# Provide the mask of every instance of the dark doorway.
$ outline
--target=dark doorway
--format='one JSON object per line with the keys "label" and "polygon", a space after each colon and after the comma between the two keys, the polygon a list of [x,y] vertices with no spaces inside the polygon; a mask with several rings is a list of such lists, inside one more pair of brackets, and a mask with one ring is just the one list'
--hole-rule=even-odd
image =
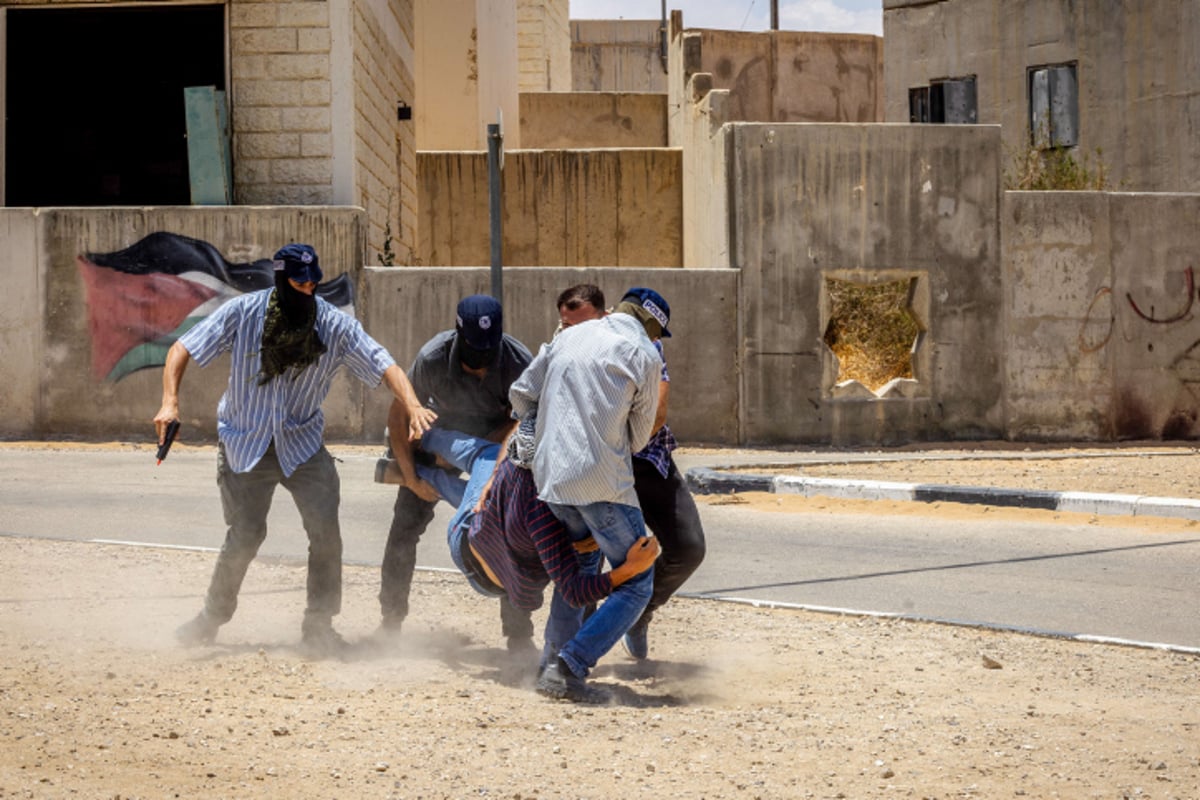
{"label": "dark doorway", "polygon": [[5,204],[9,206],[186,205],[190,202],[183,87],[210,85],[225,89],[224,5],[7,10],[7,107],[5,169]]}

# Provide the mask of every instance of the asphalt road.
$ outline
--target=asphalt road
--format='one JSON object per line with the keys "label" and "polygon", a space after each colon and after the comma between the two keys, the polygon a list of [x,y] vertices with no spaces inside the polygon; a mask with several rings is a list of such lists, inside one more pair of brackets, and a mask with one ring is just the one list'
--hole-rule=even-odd
{"label": "asphalt road", "polygon": [[[1141,529],[1048,522],[1032,515],[1029,522],[971,522],[939,518],[934,510],[923,516],[796,514],[757,511],[736,505],[701,505],[709,546],[709,557],[685,587],[685,594],[858,612],[881,613],[1067,635],[1091,636],[1200,649],[1200,533],[1153,534]],[[155,466],[151,449],[66,448],[49,450],[0,449],[0,535],[110,541],[189,547],[220,547],[224,527],[215,488],[215,457],[212,450],[176,449],[162,466]],[[346,562],[378,565],[385,541],[396,489],[372,482],[375,457],[358,448],[334,449],[342,479],[342,520]],[[308,545],[289,497],[281,489],[271,513],[270,530],[261,555],[302,558]],[[419,548],[419,565],[452,569],[443,537],[450,510],[442,503]],[[684,460],[683,469],[703,463]]]}

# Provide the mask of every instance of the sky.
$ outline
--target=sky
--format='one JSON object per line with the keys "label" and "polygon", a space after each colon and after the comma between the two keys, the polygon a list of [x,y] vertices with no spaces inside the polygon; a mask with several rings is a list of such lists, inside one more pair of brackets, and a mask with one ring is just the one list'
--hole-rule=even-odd
{"label": "sky", "polygon": [[[780,29],[828,32],[863,33],[882,36],[882,0],[778,0]],[[771,0],[666,0],[667,14],[676,9],[681,10],[685,27],[713,28],[740,31],[761,31],[770,28]],[[658,19],[662,16],[662,0],[570,0],[570,18],[577,19]]]}

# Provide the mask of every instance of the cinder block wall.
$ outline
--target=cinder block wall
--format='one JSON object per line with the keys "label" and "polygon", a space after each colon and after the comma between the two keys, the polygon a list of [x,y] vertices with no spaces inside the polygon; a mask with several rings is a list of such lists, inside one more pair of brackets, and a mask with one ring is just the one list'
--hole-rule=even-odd
{"label": "cinder block wall", "polygon": [[[633,149],[506,152],[504,169],[503,264],[515,266],[601,266],[680,267],[682,230],[681,157],[679,149]],[[491,264],[487,158],[483,152],[419,152],[418,159],[420,222],[418,264],[425,266]]]}
{"label": "cinder block wall", "polygon": [[[571,63],[569,13],[569,0],[517,0],[518,69],[519,73],[518,87],[520,92],[571,91]],[[523,141],[524,147],[537,147]]]}
{"label": "cinder block wall", "polygon": [[359,205],[367,209],[369,251],[380,255],[387,248],[406,256],[416,242],[415,130],[413,122],[397,120],[397,102],[414,103],[413,58],[414,21],[412,0],[354,0],[344,5],[315,2],[251,2],[236,0],[230,4],[230,50],[235,202],[241,205]]}
{"label": "cinder block wall", "polygon": [[382,260],[385,249],[393,253],[394,263],[403,263],[417,242],[417,214],[415,163],[415,126],[413,120],[399,121],[397,110],[399,101],[413,106],[415,93],[411,66],[413,62],[413,8],[411,0],[352,0],[353,73],[354,101],[350,116],[354,121],[355,204],[366,208],[369,226],[367,232],[368,251],[375,261]]}
{"label": "cinder block wall", "polygon": [[330,5],[323,2],[237,2],[230,3],[230,50],[235,203],[246,205],[279,204],[328,204],[334,202],[333,169]]}

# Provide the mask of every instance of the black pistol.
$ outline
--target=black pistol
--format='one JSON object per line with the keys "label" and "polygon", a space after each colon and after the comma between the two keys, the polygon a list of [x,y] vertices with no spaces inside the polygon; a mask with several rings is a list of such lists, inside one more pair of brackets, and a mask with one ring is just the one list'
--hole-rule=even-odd
{"label": "black pistol", "polygon": [[180,420],[172,420],[167,426],[163,443],[158,447],[157,454],[157,464],[161,465],[162,461],[167,457],[173,442],[180,427]]}

